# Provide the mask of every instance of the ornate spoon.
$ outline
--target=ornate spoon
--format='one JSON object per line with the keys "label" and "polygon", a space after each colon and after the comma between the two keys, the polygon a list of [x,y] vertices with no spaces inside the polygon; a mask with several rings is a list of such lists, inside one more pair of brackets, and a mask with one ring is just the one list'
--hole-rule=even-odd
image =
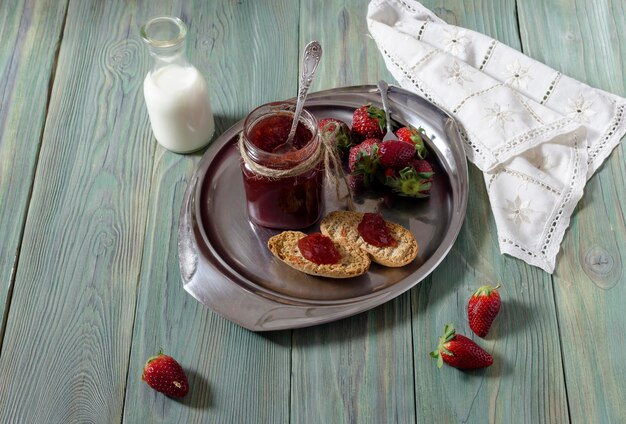
{"label": "ornate spoon", "polygon": [[302,112],[308,91],[313,80],[313,77],[320,61],[322,53],[322,47],[318,41],[313,41],[305,46],[302,62],[302,69],[300,77],[297,101],[291,128],[286,142],[278,146],[274,150],[275,154],[288,151],[292,149],[294,137],[301,112]]}

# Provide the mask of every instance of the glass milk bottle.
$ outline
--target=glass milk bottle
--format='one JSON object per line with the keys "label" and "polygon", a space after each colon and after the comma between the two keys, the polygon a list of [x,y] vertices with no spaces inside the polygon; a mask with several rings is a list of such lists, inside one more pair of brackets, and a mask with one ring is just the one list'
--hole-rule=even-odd
{"label": "glass milk bottle", "polygon": [[147,45],[154,60],[152,68],[144,79],[144,95],[153,132],[156,139],[164,148],[177,153],[187,153],[195,151],[207,145],[214,133],[214,120],[210,103],[206,81],[196,68],[187,61],[185,50],[186,25],[177,17],[159,17],[146,22],[141,29],[141,37]]}

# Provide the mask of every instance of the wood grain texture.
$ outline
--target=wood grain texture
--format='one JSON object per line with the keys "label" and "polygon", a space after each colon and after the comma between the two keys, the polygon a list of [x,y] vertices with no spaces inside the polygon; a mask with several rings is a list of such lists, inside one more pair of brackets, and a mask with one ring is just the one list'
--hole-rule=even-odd
{"label": "wood grain texture", "polygon": [[[616,346],[625,346],[626,319],[622,311],[626,302],[626,286],[624,276],[626,256],[625,194],[626,170],[623,144],[618,147],[588,183],[565,236],[554,277],[556,297],[571,420],[576,423],[597,422],[626,422],[626,409],[623,404],[626,393],[626,365],[622,351],[616,350]],[[525,51],[561,71],[594,86],[625,96],[626,43],[619,35],[626,24],[626,6],[623,2],[601,1],[591,3],[573,0],[557,2],[526,1],[520,4],[520,25],[526,33],[536,35],[523,40]]]}
{"label": "wood grain texture", "polygon": [[[288,417],[290,346],[290,331],[266,335],[256,334],[227,321],[202,305],[184,290],[179,273],[177,250],[177,222],[183,195],[195,161],[190,157],[181,157],[158,148],[156,157],[152,196],[149,205],[149,218],[131,354],[130,359],[123,421],[129,423],[286,422]],[[145,360],[160,350],[176,358],[186,370],[190,384],[190,394],[179,403],[149,388],[140,378]]]}
{"label": "wood grain texture", "polygon": [[359,0],[351,0],[332,2],[326,2],[322,8],[319,2],[314,0],[302,0],[300,7],[301,14],[300,25],[300,50],[311,40],[319,40],[323,48],[323,56],[314,81],[311,87],[311,91],[329,89],[349,85],[376,84],[378,80],[384,79],[390,83],[394,82],[392,75],[387,69],[374,41],[369,35],[366,19],[367,6],[368,2]]}
{"label": "wood grain texture", "polygon": [[145,59],[139,53],[141,46],[135,34],[137,28],[134,5],[117,2],[79,1],[70,3],[58,64],[24,236],[0,363],[0,422],[117,422],[121,418],[137,286],[140,267],[154,146],[149,141],[149,128],[145,122],[141,91],[142,79],[136,70],[144,69]]}
{"label": "wood grain texture", "polygon": [[[411,422],[415,421],[409,296],[405,294],[399,298],[368,312],[327,325],[294,331],[291,394],[291,422]],[[322,8],[316,0],[301,1],[300,33],[301,49],[309,40],[318,39],[324,48],[324,53],[313,89],[325,89],[349,85],[376,84],[379,79],[393,81],[374,42],[367,34],[366,16],[367,2],[352,0],[341,2],[325,2]]]}
{"label": "wood grain texture", "polygon": [[[182,157],[163,150],[153,139],[143,101],[142,82],[150,60],[138,37],[139,24],[158,14],[180,15],[189,25],[188,46],[191,59],[208,78],[219,134],[260,103],[295,96],[301,51],[308,40],[320,39],[326,51],[312,90],[376,82],[380,78],[394,82],[366,29],[366,0],[290,2],[145,0],[122,2],[70,1],[47,115],[48,92],[67,2],[9,0],[0,6],[0,315],[15,280],[0,359],[0,422],[313,422],[566,422],[626,422],[624,342],[626,291],[624,283],[626,162],[620,145],[590,182],[568,230],[554,277],[499,253],[495,228],[480,171],[470,165],[470,196],[466,222],[453,249],[436,271],[410,292],[369,312],[318,327],[265,334],[253,334],[219,317],[185,293],[179,277],[176,243],[178,215],[185,187],[202,153]],[[444,20],[484,32],[572,76],[622,96],[626,95],[626,45],[619,35],[626,22],[626,5],[619,1],[541,0],[424,0]],[[427,352],[433,350],[447,321],[491,352],[496,362],[487,370],[462,372],[446,367],[439,371]],[[180,403],[151,390],[139,379],[144,360],[161,348],[178,359],[189,374],[192,392]],[[473,336],[466,320],[466,303],[473,289],[489,281],[502,283],[503,308],[486,340]]]}
{"label": "wood grain texture", "polygon": [[9,293],[14,278],[24,224],[44,125],[49,94],[48,89],[54,73],[56,47],[60,41],[67,2],[15,1],[4,2],[0,8],[0,81],[0,343],[2,339]]}
{"label": "wood grain texture", "polygon": [[[123,421],[128,423],[259,422],[283,423],[289,420],[289,395],[291,331],[268,334],[255,334],[223,319],[198,302],[183,289],[178,265],[177,244],[178,219],[184,191],[201,154],[181,157],[158,147],[152,177],[149,211],[129,369]],[[190,60],[207,78],[217,125],[217,136],[261,103],[292,97],[296,93],[298,57],[297,36],[277,36],[277,27],[284,34],[295,34],[298,26],[297,3],[285,0],[273,2],[269,5],[256,2],[182,2],[166,12],[182,17],[189,26],[187,47]],[[149,388],[140,378],[144,361],[161,348],[179,360],[190,376],[190,394],[181,402],[175,402]]]}
{"label": "wood grain texture", "polygon": [[318,423],[334,422],[409,423],[415,421],[412,355],[410,329],[410,308],[408,296],[403,296],[365,313],[333,323],[305,329],[293,330],[293,356],[291,392],[291,422]]}
{"label": "wood grain texture", "polygon": [[[481,172],[471,164],[469,176],[469,199],[465,223],[456,243],[448,256],[427,281],[412,289],[413,339],[415,356],[416,398],[418,416],[425,422],[568,422],[568,416],[565,387],[561,361],[556,313],[550,276],[513,258],[501,255],[498,247],[497,234]],[[521,48],[516,22],[514,1],[494,2],[424,1],[424,5],[432,9],[446,21],[487,34],[517,49]],[[445,366],[440,370],[428,353],[435,349],[445,323],[453,323],[458,332],[471,338],[494,355],[494,365],[484,370],[462,372]],[[473,334],[467,322],[467,303],[474,289],[486,283],[500,283],[503,306],[487,338],[481,339]]]}

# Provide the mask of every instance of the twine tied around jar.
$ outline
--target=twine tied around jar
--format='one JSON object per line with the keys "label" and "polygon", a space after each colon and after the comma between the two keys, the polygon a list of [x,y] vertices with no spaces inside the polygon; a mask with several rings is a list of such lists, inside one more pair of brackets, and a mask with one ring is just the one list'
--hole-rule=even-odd
{"label": "twine tied around jar", "polygon": [[[346,199],[347,209],[351,211],[355,209],[351,190],[346,177],[343,171],[341,161],[336,146],[336,138],[341,129],[339,125],[335,125],[334,129],[330,132],[329,127],[334,124],[330,121],[322,130],[320,135],[321,141],[312,155],[294,167],[287,169],[275,169],[261,165],[253,161],[249,156],[245,148],[243,132],[240,133],[239,137],[238,146],[242,160],[255,174],[272,179],[276,179],[300,175],[312,169],[317,166],[321,159],[323,162],[324,172],[326,183],[335,189],[336,195],[339,201]],[[340,193],[340,187],[342,180],[347,190],[347,195],[342,197]]]}

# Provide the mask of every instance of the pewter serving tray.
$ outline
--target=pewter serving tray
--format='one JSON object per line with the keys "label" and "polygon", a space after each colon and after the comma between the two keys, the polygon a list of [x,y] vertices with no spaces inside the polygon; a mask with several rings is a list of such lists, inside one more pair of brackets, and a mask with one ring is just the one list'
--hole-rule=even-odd
{"label": "pewter serving tray", "polygon": [[[385,218],[404,225],[415,235],[419,245],[418,257],[410,264],[401,268],[387,268],[373,263],[368,273],[356,278],[341,280],[310,276],[294,270],[272,256],[266,246],[268,238],[280,232],[252,225],[248,219],[236,141],[244,123],[240,121],[216,139],[204,155],[186,191],[180,216],[178,239],[179,264],[184,288],[199,301],[227,319],[253,331],[261,331],[303,327],[332,321],[368,310],[397,296],[416,285],[435,269],[452,247],[464,220],[467,200],[467,164],[455,123],[446,113],[411,92],[390,86],[389,95],[392,118],[402,123],[425,128],[430,159],[436,173],[430,198],[424,199],[408,199],[392,196],[391,203],[380,193],[366,193],[356,198],[357,210],[382,213]],[[368,102],[381,107],[380,96],[375,86],[354,86],[323,91],[310,94],[305,107],[318,118],[336,117],[351,125],[353,110]],[[326,212],[345,208],[345,204],[337,200],[334,189],[326,187]],[[320,231],[315,225],[302,232]]]}

